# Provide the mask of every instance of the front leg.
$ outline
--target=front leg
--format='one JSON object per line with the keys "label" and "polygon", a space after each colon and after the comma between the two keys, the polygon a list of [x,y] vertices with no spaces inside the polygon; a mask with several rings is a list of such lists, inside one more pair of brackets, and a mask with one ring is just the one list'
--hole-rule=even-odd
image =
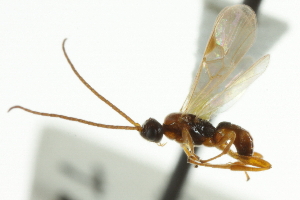
{"label": "front leg", "polygon": [[190,134],[187,128],[184,127],[182,131],[182,138],[183,142],[182,142],[181,146],[186,154],[188,158],[188,159],[192,159],[197,160],[199,161],[199,157],[195,154],[194,149],[194,143]]}

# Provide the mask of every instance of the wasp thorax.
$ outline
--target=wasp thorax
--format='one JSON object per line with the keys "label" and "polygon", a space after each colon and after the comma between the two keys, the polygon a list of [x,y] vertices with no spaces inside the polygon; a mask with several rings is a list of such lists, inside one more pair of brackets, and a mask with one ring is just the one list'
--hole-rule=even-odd
{"label": "wasp thorax", "polygon": [[141,136],[147,140],[151,142],[156,142],[156,143],[160,142],[163,136],[162,125],[156,120],[152,118],[147,119],[145,122],[142,126],[143,129],[142,130],[140,133]]}

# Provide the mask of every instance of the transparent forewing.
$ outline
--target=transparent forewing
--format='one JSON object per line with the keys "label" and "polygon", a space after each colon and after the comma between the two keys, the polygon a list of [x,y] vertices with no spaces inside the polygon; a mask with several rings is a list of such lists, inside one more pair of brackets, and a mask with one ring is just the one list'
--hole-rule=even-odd
{"label": "transparent forewing", "polygon": [[245,91],[246,88],[252,83],[265,71],[267,66],[268,66],[270,56],[266,55],[260,59],[247,70],[246,71],[242,73],[242,72],[237,76],[233,77],[230,82],[226,85],[224,90],[219,93],[214,95],[202,108],[200,116],[204,118],[208,118],[213,114],[217,112],[221,106],[226,105],[229,103],[238,96]]}
{"label": "transparent forewing", "polygon": [[256,24],[256,18],[255,14],[251,8],[245,5],[236,5],[234,6],[226,7],[221,11],[216,20],[212,33],[205,51],[203,59],[197,73],[189,94],[180,112],[194,114],[204,119],[209,119],[213,112],[209,114],[203,113],[203,109],[207,107],[207,103],[214,99],[219,94],[238,76],[248,69],[244,67],[239,68],[238,64],[242,58],[251,46],[255,38]]}

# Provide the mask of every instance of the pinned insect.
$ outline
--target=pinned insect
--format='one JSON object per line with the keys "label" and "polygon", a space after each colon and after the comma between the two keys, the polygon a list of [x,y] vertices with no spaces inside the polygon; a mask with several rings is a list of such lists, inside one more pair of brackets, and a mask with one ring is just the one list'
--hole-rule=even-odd
{"label": "pinned insect", "polygon": [[[239,171],[244,171],[249,179],[247,171],[263,171],[271,168],[271,164],[262,159],[262,155],[253,151],[253,140],[249,132],[239,126],[226,122],[221,122],[216,128],[208,121],[225,105],[227,105],[235,99],[260,75],[264,72],[269,62],[269,55],[264,56],[251,66],[247,65],[245,66],[242,58],[251,46],[255,39],[256,23],[256,16],[250,7],[243,5],[235,5],[223,9],[217,17],[213,30],[205,51],[203,59],[189,93],[179,113],[173,113],[168,115],[162,125],[154,119],[150,118],[141,126],[93,89],[80,75],[77,71],[66,53],[64,40],[62,46],[64,54],[69,64],[76,75],[85,86],[89,89],[99,98],[122,116],[134,126],[118,126],[101,124],[62,115],[38,112],[19,106],[15,106],[9,109],[19,108],[31,113],[44,116],[56,117],[104,128],[114,129],[137,130],[144,139],[160,144],[163,135],[172,140],[176,141],[180,144],[187,156],[188,162],[197,166],[201,166]],[[216,147],[222,151],[220,154],[212,158],[205,160],[200,159],[194,152],[194,146],[203,145],[210,147]],[[220,157],[225,154],[227,154],[237,160],[237,162],[224,164],[211,164],[209,162]],[[236,148],[236,152],[230,149],[233,144]]]}

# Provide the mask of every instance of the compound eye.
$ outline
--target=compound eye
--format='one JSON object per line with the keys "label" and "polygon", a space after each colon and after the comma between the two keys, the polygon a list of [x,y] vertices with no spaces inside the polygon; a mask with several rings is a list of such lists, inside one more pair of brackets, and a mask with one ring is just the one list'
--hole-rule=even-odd
{"label": "compound eye", "polygon": [[143,129],[142,130],[140,133],[141,136],[147,140],[151,142],[156,142],[156,143],[160,142],[163,136],[162,125],[156,120],[152,118],[147,119],[145,122],[142,126]]}

